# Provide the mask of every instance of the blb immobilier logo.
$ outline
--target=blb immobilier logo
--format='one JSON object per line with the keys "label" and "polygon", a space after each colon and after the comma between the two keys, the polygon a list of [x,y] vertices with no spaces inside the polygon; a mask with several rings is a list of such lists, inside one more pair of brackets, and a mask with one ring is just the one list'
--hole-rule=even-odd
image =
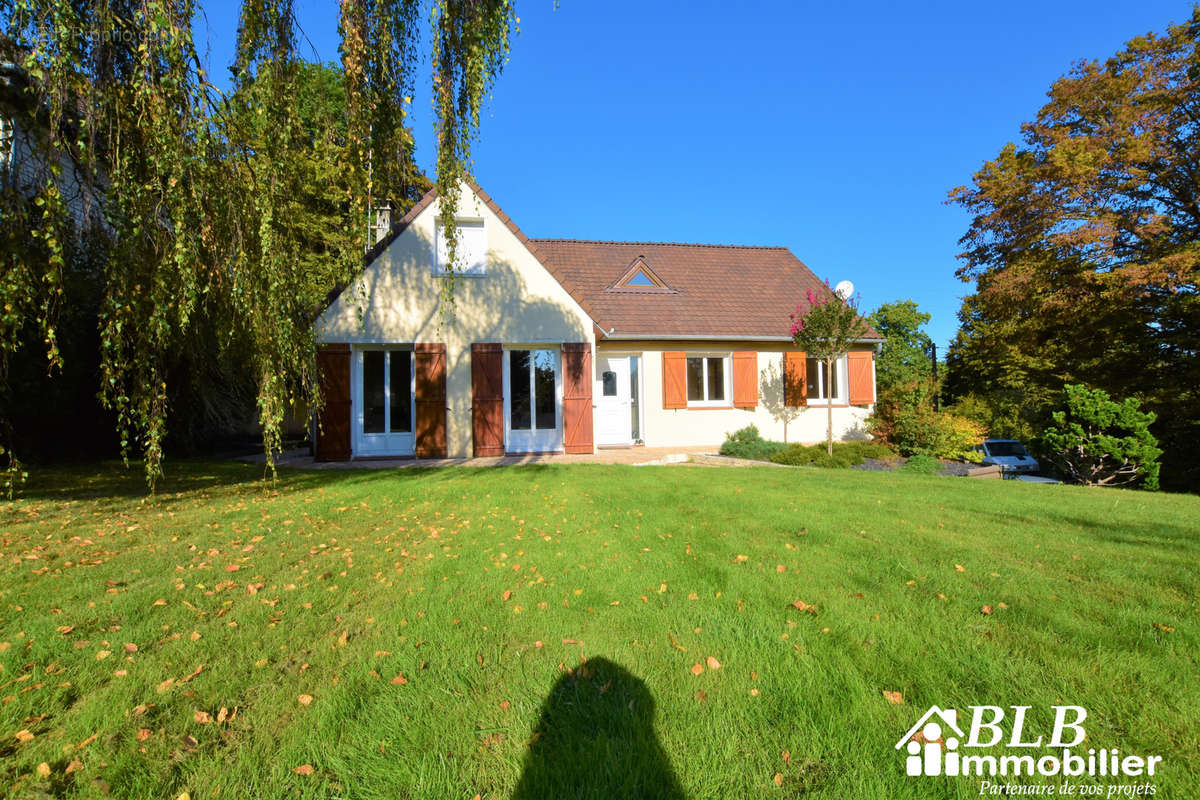
{"label": "blb immobilier logo", "polygon": [[[1084,725],[1088,712],[1081,706],[1051,706],[1054,721],[1048,737],[1029,731],[1025,717],[1032,706],[979,706],[969,706],[969,721],[960,717],[957,709],[934,706],[928,709],[894,746],[904,752],[904,770],[907,777],[966,777],[982,779],[979,794],[1013,794],[1014,786],[994,782],[990,779],[1043,777],[1124,779],[1153,777],[1163,757],[1124,754],[1117,748],[1083,748],[1087,735]],[[1021,794],[1104,794],[1110,797],[1154,794],[1153,783],[1117,784],[1106,787],[1071,783],[1068,779],[1060,786],[1022,787]],[[1002,752],[988,752],[997,747],[1005,748]]]}

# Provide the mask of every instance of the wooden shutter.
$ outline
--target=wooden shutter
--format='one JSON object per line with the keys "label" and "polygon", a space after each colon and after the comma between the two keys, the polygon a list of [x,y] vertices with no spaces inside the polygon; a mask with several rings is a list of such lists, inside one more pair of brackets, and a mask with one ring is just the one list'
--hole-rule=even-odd
{"label": "wooden shutter", "polygon": [[805,352],[785,352],[784,387],[785,406],[807,406],[806,361]]}
{"label": "wooden shutter", "polygon": [[471,350],[472,391],[473,455],[478,456],[498,456],[504,454],[503,349],[501,343],[474,343]]}
{"label": "wooden shutter", "polygon": [[736,351],[732,355],[733,389],[733,406],[740,408],[755,408],[758,403],[758,380],[757,351]]}
{"label": "wooden shutter", "polygon": [[315,456],[317,461],[345,461],[351,459],[351,349],[349,344],[331,344],[318,347],[317,358],[321,394],[324,404],[319,413],[316,433]]}
{"label": "wooden shutter", "polygon": [[446,348],[444,343],[417,343],[414,348],[414,357],[416,392],[416,415],[415,454],[419,457],[445,458],[447,453],[446,414]]}
{"label": "wooden shutter", "polygon": [[848,363],[849,404],[862,406],[874,404],[873,351],[853,351],[848,353],[847,359]]}
{"label": "wooden shutter", "polygon": [[682,352],[664,352],[662,356],[663,372],[663,409],[679,409],[687,407],[686,363],[686,354]]}
{"label": "wooden shutter", "polygon": [[564,448],[567,453],[593,453],[593,404],[592,391],[593,383],[591,345],[586,342],[562,344],[564,401],[563,406]]}

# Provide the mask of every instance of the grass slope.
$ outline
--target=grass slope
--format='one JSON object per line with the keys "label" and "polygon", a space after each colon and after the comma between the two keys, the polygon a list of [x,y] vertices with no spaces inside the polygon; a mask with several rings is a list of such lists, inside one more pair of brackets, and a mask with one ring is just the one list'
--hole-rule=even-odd
{"label": "grass slope", "polygon": [[[1159,796],[1181,797],[1200,786],[1197,598],[1200,588],[1200,501],[1192,497],[880,473],[767,469],[565,467],[288,473],[272,491],[245,465],[181,464],[157,500],[144,498],[136,476],[66,470],[37,476],[25,499],[0,509],[0,796],[243,797],[461,798],[488,797],[892,798],[978,796],[978,780],[905,778],[895,742],[927,706],[1031,705],[1029,728],[1049,734],[1048,704],[1083,704],[1090,745],[1166,757],[1157,777]],[[903,693],[903,705],[890,704],[883,691]]]}

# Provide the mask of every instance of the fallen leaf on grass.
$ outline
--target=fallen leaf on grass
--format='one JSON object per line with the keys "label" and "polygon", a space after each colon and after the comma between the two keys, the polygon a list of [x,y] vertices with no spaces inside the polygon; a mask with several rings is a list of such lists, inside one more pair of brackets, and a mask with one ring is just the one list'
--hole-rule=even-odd
{"label": "fallen leaf on grass", "polygon": [[295,767],[293,771],[297,774],[305,776],[310,775],[314,772],[313,767],[309,764],[305,764]]}
{"label": "fallen leaf on grass", "polygon": [[898,691],[893,691],[883,690],[882,693],[885,698],[892,704],[900,705],[904,703],[904,699],[902,693]]}
{"label": "fallen leaf on grass", "polygon": [[808,604],[801,600],[797,600],[791,605],[801,611],[815,616],[818,612],[817,606],[813,604]]}

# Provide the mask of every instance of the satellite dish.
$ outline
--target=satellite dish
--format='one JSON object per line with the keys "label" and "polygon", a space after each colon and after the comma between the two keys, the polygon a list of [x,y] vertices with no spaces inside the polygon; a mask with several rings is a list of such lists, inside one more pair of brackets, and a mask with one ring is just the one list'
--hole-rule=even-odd
{"label": "satellite dish", "polygon": [[835,294],[844,301],[853,295],[854,291],[854,286],[852,282],[848,280],[843,280],[837,284],[834,290]]}

